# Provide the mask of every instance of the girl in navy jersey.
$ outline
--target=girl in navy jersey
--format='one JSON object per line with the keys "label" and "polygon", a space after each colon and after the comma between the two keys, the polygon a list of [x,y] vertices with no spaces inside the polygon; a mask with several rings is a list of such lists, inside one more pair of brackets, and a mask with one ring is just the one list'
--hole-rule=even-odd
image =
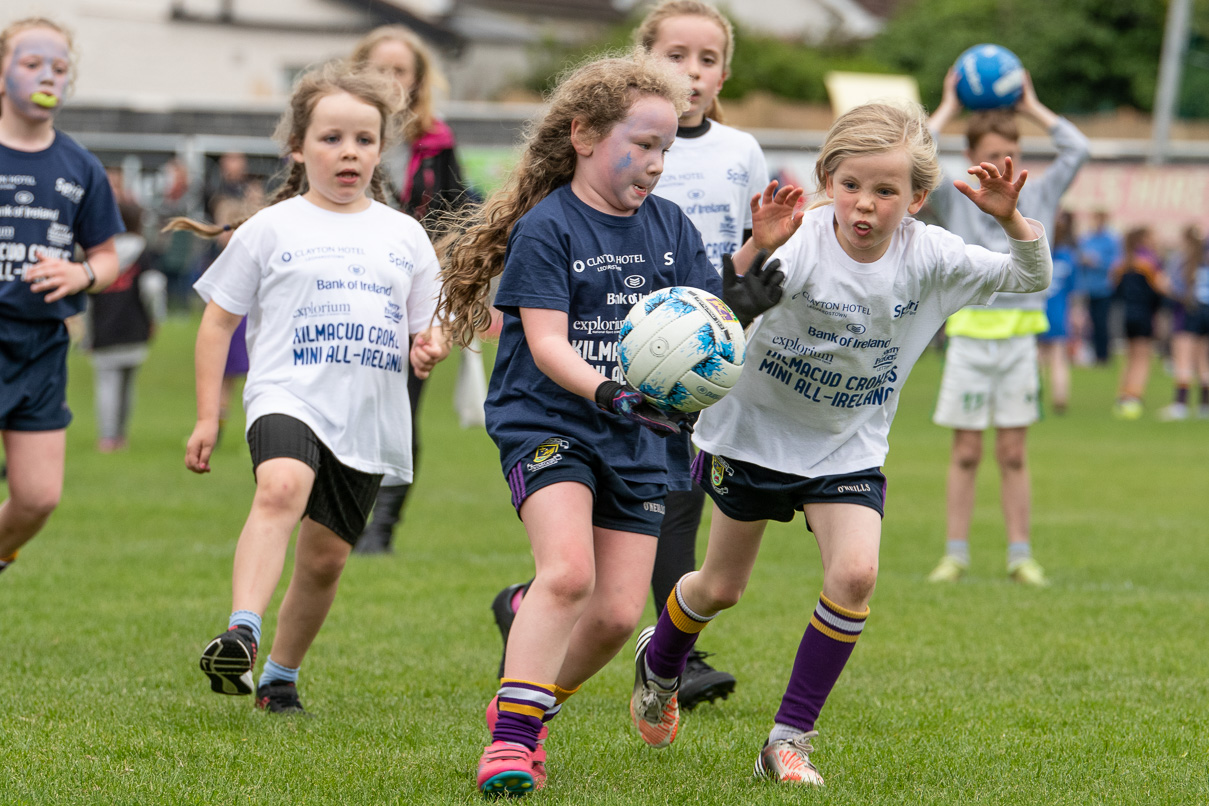
{"label": "girl in navy jersey", "polygon": [[[818,184],[832,202],[808,211],[800,227],[774,254],[787,268],[782,300],[750,331],[745,376],[729,395],[703,413],[696,429],[694,474],[714,501],[710,538],[702,569],[680,579],[657,624],[639,634],[631,715],[646,743],[658,747],[669,745],[678,730],[677,683],[698,634],[717,613],[736,604],[747,584],[768,519],[788,522],[801,510],[818,543],[824,572],[823,590],[803,637],[775,723],[755,765],[756,775],[793,783],[822,785],[822,778],[809,759],[816,717],[845,665],[865,623],[876,578],[885,486],[880,468],[888,449],[888,432],[906,376],[947,315],[973,301],[986,301],[995,291],[1038,291],[1048,285],[1052,263],[1041,226],[1020,216],[1015,204],[1026,175],[1013,179],[1010,160],[1003,175],[989,162],[969,169],[981,184],[977,190],[960,181],[957,188],[999,223],[1010,238],[1011,255],[993,253],[912,218],[941,177],[934,144],[921,108],[869,103],[842,115],[831,128],[815,167]],[[746,244],[733,259],[738,268],[746,266],[755,249]]]}
{"label": "girl in navy jersey", "polygon": [[[613,657],[633,631],[645,602],[667,486],[670,456],[661,438],[679,432],[678,425],[624,383],[616,364],[616,332],[633,302],[653,290],[683,284],[723,294],[723,284],[707,259],[700,235],[676,204],[651,196],[688,99],[687,82],[664,61],[637,55],[593,61],[570,73],[553,93],[546,116],[533,126],[519,163],[506,184],[439,245],[446,255],[440,311],[462,345],[490,323],[488,297],[491,280],[502,272],[495,301],[505,318],[486,406],[487,430],[500,449],[502,465],[535,556],[536,576],[511,625],[501,685],[486,714],[493,738],[480,759],[477,784],[486,793],[524,794],[545,783],[545,723],[556,714],[565,700]],[[768,305],[766,283],[780,278],[773,268],[758,267],[724,294],[742,320],[753,318]]]}
{"label": "girl in navy jersey", "polygon": [[[0,33],[0,430],[7,462],[9,498],[0,505],[0,572],[16,558],[17,551],[40,531],[61,499],[65,457],[65,429],[72,417],[66,401],[68,334],[64,320],[85,310],[84,292],[100,292],[118,276],[118,260],[113,238],[124,230],[111,188],[100,162],[68,136],[54,128],[54,118],[70,88],[73,61],[71,40],[65,29],[45,18],[29,18],[11,24]],[[83,250],[83,260],[76,261],[76,248]]]}
{"label": "girl in navy jersey", "polygon": [[[708,258],[716,271],[721,272],[722,255],[734,253],[753,231],[752,201],[763,193],[770,202],[777,192],[775,183],[770,185],[764,155],[753,136],[722,124],[723,116],[717,97],[728,74],[734,46],[731,22],[714,7],[699,0],[665,0],[650,11],[634,33],[635,44],[646,52],[670,61],[690,82],[689,107],[679,116],[675,147],[669,150],[655,195],[677,203],[701,233]],[[705,496],[685,475],[671,475],[651,585],[658,615],[678,578],[696,568],[695,547]],[[712,668],[705,660],[705,653],[694,650],[685,670],[680,691],[681,707],[690,708],[700,701],[729,696],[736,682],[731,674]],[[500,592],[492,606],[506,645],[508,630],[526,585],[512,585]],[[668,449],[692,459],[687,433],[668,441]],[[801,189],[785,188],[780,191],[779,205],[794,205],[801,197]],[[756,245],[770,247],[775,243],[761,243],[770,234],[756,231]]]}
{"label": "girl in navy jersey", "polygon": [[[277,131],[291,165],[287,177],[267,207],[237,226],[229,243],[195,286],[206,304],[196,343],[197,423],[187,445],[186,466],[195,473],[207,473],[218,433],[220,389],[231,336],[246,314],[250,368],[243,395],[257,492],[235,551],[232,608],[227,630],[205,645],[199,665],[217,694],[250,694],[263,614],[281,577],[291,533],[300,522],[293,574],[280,609],[272,648],[256,688],[256,706],[275,712],[303,711],[296,685],[300,664],[330,610],[345,562],[364,525],[383,473],[410,481],[412,469],[406,362],[423,378],[448,351],[442,339],[428,328],[435,310],[438,274],[435,252],[417,221],[387,206],[378,164],[393,115],[394,90],[383,76],[332,63],[301,78]],[[214,237],[225,229],[176,218],[170,225]]]}

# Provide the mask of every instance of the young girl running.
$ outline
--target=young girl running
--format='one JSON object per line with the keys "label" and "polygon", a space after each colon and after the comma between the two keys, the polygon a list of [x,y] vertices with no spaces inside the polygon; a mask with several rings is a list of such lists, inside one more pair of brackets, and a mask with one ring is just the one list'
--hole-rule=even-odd
{"label": "young girl running", "polygon": [[[675,204],[651,196],[689,95],[686,81],[665,61],[639,54],[590,62],[567,76],[553,93],[546,116],[534,126],[510,181],[440,246],[447,251],[440,310],[462,345],[489,324],[488,292],[492,278],[502,273],[495,303],[505,317],[486,407],[487,428],[500,450],[502,465],[535,556],[536,576],[511,625],[501,686],[486,715],[492,737],[479,762],[477,784],[486,793],[524,794],[545,783],[545,723],[557,713],[565,700],[615,655],[634,630],[645,602],[667,486],[669,454],[660,437],[679,432],[676,424],[623,382],[615,361],[616,332],[634,300],[656,289],[683,284],[721,293],[723,284],[707,259],[700,235]],[[768,306],[780,274],[770,266],[731,283],[726,296],[744,322]]]}
{"label": "young girl running", "polygon": [[[64,320],[85,310],[84,292],[100,292],[118,276],[118,260],[113,238],[123,230],[114,196],[100,161],[53,125],[70,86],[73,66],[71,37],[61,26],[45,18],[27,18],[11,24],[0,33],[0,172],[5,178],[0,184],[0,433],[7,462],[8,499],[0,505],[0,572],[16,559],[18,550],[39,532],[57,506],[62,493],[66,441],[65,430],[72,418],[66,402],[68,335]],[[75,261],[75,247],[83,249],[84,260]]]}
{"label": "young girl running", "polygon": [[[673,741],[678,730],[677,682],[699,633],[717,613],[736,604],[747,584],[768,518],[788,522],[801,510],[819,546],[824,573],[823,590],[803,638],[775,724],[755,763],[756,774],[781,781],[822,785],[822,777],[809,761],[816,718],[862,631],[876,579],[885,487],[880,467],[888,450],[887,436],[905,378],[947,315],[972,301],[987,301],[995,291],[1036,291],[1047,287],[1051,272],[1050,252],[1040,225],[1021,216],[1015,205],[1026,174],[1014,179],[1010,160],[1003,175],[990,162],[968,169],[980,186],[955,185],[1003,228],[1010,239],[1011,256],[968,245],[950,233],[912,219],[940,178],[935,146],[921,108],[869,103],[845,114],[831,127],[817,162],[816,181],[832,203],[809,210],[800,229],[775,253],[787,270],[782,303],[771,309],[750,333],[744,379],[727,397],[702,413],[694,440],[700,450],[693,471],[715,503],[708,549],[701,570],[681,578],[656,626],[645,629],[638,639],[631,717],[646,743],[659,748]],[[733,260],[740,269],[750,261],[754,247],[745,244]]]}
{"label": "young girl running", "polygon": [[[722,124],[723,116],[717,97],[729,72],[734,47],[731,22],[714,7],[700,0],[666,0],[650,10],[634,33],[635,44],[645,51],[670,61],[692,82],[688,109],[679,118],[675,147],[669,151],[655,195],[677,203],[701,233],[711,265],[721,273],[721,256],[736,252],[752,231],[751,199],[767,190],[772,193],[776,186],[770,185],[764,156],[754,136]],[[705,497],[704,491],[685,476],[670,478],[651,585],[658,616],[677,579],[696,568],[696,543]],[[681,682],[680,703],[687,710],[702,701],[728,696],[737,682],[731,674],[713,668],[705,659],[707,653],[693,650]],[[501,592],[492,606],[505,641],[523,585],[513,585]],[[669,450],[681,449],[692,458],[687,434],[668,443]],[[782,202],[797,203],[802,191],[782,188]],[[756,232],[756,245],[762,246],[766,233]]]}
{"label": "young girl running", "polygon": [[[361,532],[383,473],[411,478],[410,432],[406,361],[423,377],[447,352],[440,339],[432,340],[427,329],[435,310],[438,267],[433,248],[419,223],[385,205],[378,165],[392,115],[393,88],[377,73],[355,72],[337,62],[302,77],[277,131],[291,162],[287,178],[267,206],[238,227],[229,244],[194,287],[207,302],[196,343],[197,423],[187,445],[186,466],[195,473],[207,473],[219,426],[219,392],[232,333],[246,313],[250,367],[243,397],[257,491],[235,552],[232,611],[227,630],[205,646],[199,663],[216,693],[249,695],[263,616],[282,573],[291,532],[300,523],[293,574],[281,606],[272,648],[256,689],[256,706],[275,712],[303,711],[296,687],[300,664],[329,612],[347,556]],[[175,218],[173,225],[213,237],[223,230]]]}

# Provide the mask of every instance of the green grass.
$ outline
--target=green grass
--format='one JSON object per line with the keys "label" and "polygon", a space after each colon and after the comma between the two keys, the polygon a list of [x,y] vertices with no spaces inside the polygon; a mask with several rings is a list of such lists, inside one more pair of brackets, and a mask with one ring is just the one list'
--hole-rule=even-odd
{"label": "green grass", "polygon": [[[624,653],[571,700],[549,740],[551,779],[535,802],[600,804],[1188,804],[1209,802],[1209,670],[1206,521],[1208,423],[1117,422],[1110,415],[1116,371],[1076,369],[1071,412],[1043,422],[1030,433],[1036,552],[1055,582],[1045,591],[1019,589],[1004,579],[1005,541],[990,443],[980,478],[971,574],[957,586],[930,586],[924,579],[943,549],[944,481],[950,434],[930,423],[941,360],[929,353],[903,392],[886,471],[890,481],[879,582],[866,634],[822,715],[816,759],[829,784],[819,792],[753,782],[751,765],[776,709],[799,638],[822,585],[817,548],[801,523],[772,526],[746,598],[708,630],[701,643],[740,683],[729,701],[688,713],[678,742],[665,752],[646,749],[629,726],[626,708],[633,670]],[[481,710],[493,694],[500,644],[488,607],[497,589],[532,573],[527,541],[511,509],[494,448],[482,430],[461,431],[451,410],[452,364],[436,372],[424,402],[422,471],[393,557],[352,557],[333,611],[303,669],[302,696],[313,718],[280,719],[256,712],[249,699],[213,696],[195,662],[201,645],[224,626],[230,603],[230,558],[254,489],[245,445],[234,422],[206,477],[195,477],[183,467],[183,445],[193,423],[191,348],[196,321],[182,317],[168,322],[144,369],[128,453],[96,454],[89,363],[73,354],[66,494],[49,525],[0,579],[0,804],[478,803],[472,772],[486,737]],[[1153,409],[1166,402],[1171,382],[1156,368],[1149,397]],[[271,639],[276,602],[266,623],[265,647]]]}

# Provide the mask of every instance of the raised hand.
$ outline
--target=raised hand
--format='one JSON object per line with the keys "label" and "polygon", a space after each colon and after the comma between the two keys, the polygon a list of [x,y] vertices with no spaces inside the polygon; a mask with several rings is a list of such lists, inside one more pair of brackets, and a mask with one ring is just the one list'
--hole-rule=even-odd
{"label": "raised hand", "polygon": [[954,186],[984,212],[1003,222],[1013,217],[1016,211],[1019,194],[1027,179],[1028,171],[1023,169],[1017,178],[1013,179],[1013,162],[1008,156],[1005,160],[1005,169],[1002,175],[993,163],[985,162],[969,168],[968,173],[978,179],[980,186],[976,189],[961,181],[955,181]]}
{"label": "raised hand", "polygon": [[804,189],[791,185],[787,185],[778,189],[778,181],[772,180],[762,193],[754,195],[750,201],[752,216],[752,239],[758,248],[770,251],[774,250],[786,242],[802,224],[804,213]]}

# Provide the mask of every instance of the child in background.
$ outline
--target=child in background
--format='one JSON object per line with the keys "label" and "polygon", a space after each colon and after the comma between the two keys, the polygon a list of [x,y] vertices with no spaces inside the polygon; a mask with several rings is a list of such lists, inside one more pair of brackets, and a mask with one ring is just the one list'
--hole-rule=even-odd
{"label": "child in background", "polygon": [[[402,92],[407,115],[404,133],[406,151],[398,156],[392,148],[382,157],[390,180],[400,180],[395,200],[403,211],[419,220],[432,235],[442,215],[475,200],[463,180],[452,129],[436,115],[435,93],[446,84],[431,53],[418,36],[406,26],[390,25],[374,29],[357,43],[350,58],[354,66],[378,69],[391,78]],[[372,519],[354,549],[359,554],[392,553],[394,533],[412,485],[388,476],[384,479],[376,498]],[[482,425],[482,396],[485,385],[482,354],[477,343],[460,352],[460,365],[455,392],[455,406],[460,396],[470,395],[466,413],[458,409],[464,425]],[[419,447],[417,422],[424,381],[413,374],[408,379],[409,400],[413,415],[412,451],[414,465],[418,464]]]}
{"label": "child in background", "polygon": [[[721,255],[734,253],[752,234],[752,198],[767,191],[769,200],[776,186],[769,183],[765,159],[755,137],[723,124],[722,109],[717,97],[729,72],[734,46],[731,22],[714,7],[699,0],[666,0],[650,10],[634,33],[635,43],[645,51],[670,61],[691,81],[690,107],[679,117],[675,148],[669,150],[655,195],[677,203],[702,234],[708,258],[716,271],[721,272]],[[663,521],[659,537],[651,586],[658,616],[677,579],[696,568],[696,543],[705,497],[704,490],[685,479],[670,478]],[[704,658],[709,654],[693,649],[680,685],[680,707],[690,709],[699,702],[728,696],[737,682],[731,674],[713,668]],[[493,602],[493,611],[505,643],[517,605],[529,583],[504,588]],[[688,435],[668,440],[671,451],[679,444],[691,459]],[[797,203],[802,191],[782,190],[781,202]],[[763,233],[756,233],[756,245],[767,248]]]}
{"label": "child in background", "polygon": [[[930,582],[953,583],[963,576],[970,566],[970,526],[976,500],[976,484],[987,429],[995,429],[994,454],[1000,480],[1000,497],[1008,546],[1005,568],[1008,577],[1021,585],[1048,586],[1044,570],[1033,554],[1031,522],[1031,479],[1027,458],[1027,431],[1040,417],[1040,381],[1036,335],[1047,330],[1044,295],[999,294],[988,303],[958,311],[944,324],[948,343],[933,423],[952,430],[953,439],[947,471],[945,553],[928,577]],[[1048,133],[1058,155],[1021,195],[1019,210],[1051,231],[1063,195],[1090,154],[1089,140],[1068,120],[1057,115],[1040,101],[1026,71],[1020,98],[1014,107],[973,112],[966,124],[966,158],[973,165],[991,161],[1002,175],[1008,157],[1018,164],[1021,153],[1019,116]],[[940,224],[967,242],[1005,253],[1008,243],[1003,231],[945,182],[939,186],[928,202]],[[956,92],[957,71],[951,68],[944,79],[942,100],[928,121],[934,138],[963,107]]]}
{"label": "child in background", "polygon": [[1199,227],[1194,224],[1186,227],[1182,234],[1181,247],[1172,254],[1172,264],[1167,275],[1170,279],[1172,302],[1174,310],[1171,349],[1174,396],[1173,402],[1159,412],[1159,419],[1166,421],[1186,420],[1189,415],[1189,388],[1199,378],[1200,394],[1198,414],[1202,418],[1209,418],[1209,263],[1206,259],[1206,245],[1204,236]]}
{"label": "child in background", "polygon": [[[383,473],[411,479],[410,415],[406,402],[406,361],[423,377],[448,350],[427,328],[435,310],[438,264],[430,242],[419,223],[387,206],[378,164],[395,110],[395,92],[380,75],[333,63],[302,76],[276,132],[290,160],[289,174],[266,207],[234,229],[232,240],[195,286],[206,302],[196,346],[198,420],[187,446],[186,467],[207,474],[219,427],[219,389],[232,334],[246,313],[250,371],[243,395],[257,491],[235,552],[232,609],[227,629],[204,647],[199,664],[216,693],[238,695],[256,692],[255,705],[272,712],[303,711],[296,685],[300,667],[333,602],[343,567],[364,525]],[[252,677],[264,613],[281,576],[291,533],[300,522],[293,574],[281,606],[271,652],[255,690]],[[225,229],[175,218],[170,225],[214,237]]]}
{"label": "child in background", "polygon": [[117,280],[101,293],[92,297],[87,316],[89,352],[94,371],[96,416],[99,430],[98,451],[108,453],[126,449],[129,420],[133,410],[137,373],[148,356],[148,345],[157,325],[166,317],[166,281],[163,275],[144,266],[144,256],[148,241],[139,233],[141,208],[129,202],[122,202],[119,207],[126,231],[115,238],[120,270]]}
{"label": "child in background", "polygon": [[1050,398],[1055,414],[1065,413],[1070,398],[1070,360],[1067,337],[1070,311],[1069,303],[1076,277],[1077,243],[1074,234],[1074,215],[1069,211],[1060,211],[1055,219],[1052,241],[1053,278],[1046,295],[1046,317],[1049,326],[1047,331],[1038,335],[1039,365],[1049,373]]}
{"label": "child in background", "polygon": [[[7,177],[0,194],[0,243],[6,258],[0,262],[0,431],[7,467],[8,498],[0,506],[0,572],[15,560],[19,549],[42,529],[59,502],[62,493],[66,443],[65,429],[73,418],[66,402],[68,335],[65,320],[85,310],[84,292],[100,292],[118,276],[118,258],[113,239],[123,229],[114,196],[101,162],[53,124],[71,85],[73,67],[72,40],[64,28],[49,19],[34,17],[14,22],[0,32],[0,173]],[[83,249],[84,260],[75,262],[75,248]]]}
{"label": "child in background", "polygon": [[1131,229],[1124,238],[1124,258],[1112,269],[1111,278],[1115,296],[1121,303],[1124,314],[1124,326],[1127,343],[1126,359],[1120,376],[1118,396],[1113,412],[1118,419],[1138,420],[1144,412],[1143,400],[1153,354],[1154,317],[1171,288],[1169,278],[1160,270],[1156,243],[1152,232],[1147,226]]}
{"label": "child in background", "polygon": [[742,321],[750,321],[770,304],[780,273],[762,266],[724,285],[708,260],[699,232],[675,204],[651,195],[689,99],[688,82],[664,60],[637,53],[628,58],[607,58],[588,63],[566,76],[552,95],[546,114],[533,127],[509,181],[440,244],[445,260],[440,311],[462,345],[490,324],[490,281],[502,272],[495,304],[505,317],[486,407],[487,430],[500,449],[502,467],[535,556],[536,575],[511,627],[501,685],[486,714],[492,740],[480,758],[477,781],[483,793],[525,794],[545,784],[545,726],[574,692],[610,660],[631,635],[645,604],[669,475],[675,460],[661,438],[680,432],[677,424],[623,382],[614,357],[617,331],[634,295],[678,284],[722,293]]}
{"label": "child in background", "polygon": [[[701,570],[681,578],[656,625],[643,630],[638,639],[631,717],[644,741],[655,748],[669,745],[678,732],[677,684],[700,631],[721,611],[737,604],[747,585],[768,519],[790,522],[800,510],[818,543],[823,569],[823,589],[800,644],[775,723],[755,761],[755,775],[795,784],[822,785],[823,778],[810,760],[816,720],[864,628],[876,580],[886,480],[880,469],[888,450],[888,434],[907,375],[947,315],[972,302],[985,302],[997,291],[1042,291],[1050,280],[1051,260],[1043,229],[1015,208],[1026,173],[1015,179],[1010,158],[1002,175],[989,161],[969,169],[980,187],[958,182],[956,187],[1005,231],[1011,254],[996,254],[912,218],[941,178],[935,145],[920,107],[869,103],[845,113],[831,127],[816,164],[816,181],[832,203],[810,209],[798,230],[773,255],[786,269],[782,302],[768,311],[749,334],[747,366],[742,380],[724,399],[702,412],[693,440],[700,450],[692,470],[714,502],[709,542]],[[748,266],[755,250],[749,243],[733,258],[737,270]]]}

